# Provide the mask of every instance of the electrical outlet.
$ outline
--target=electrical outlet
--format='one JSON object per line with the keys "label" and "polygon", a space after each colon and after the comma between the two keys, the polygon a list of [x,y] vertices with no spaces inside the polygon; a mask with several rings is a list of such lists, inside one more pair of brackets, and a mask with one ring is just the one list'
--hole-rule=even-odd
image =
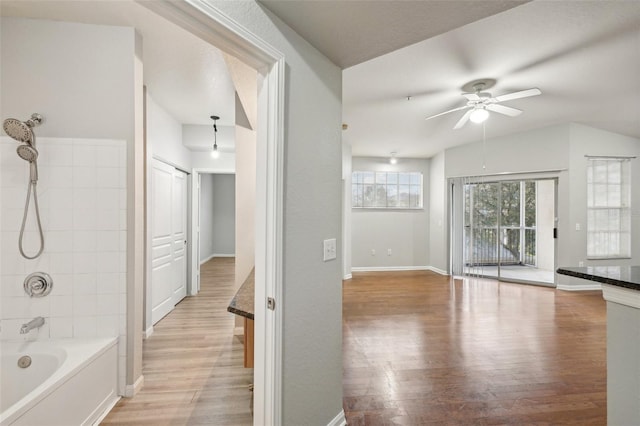
{"label": "electrical outlet", "polygon": [[392,249],[388,249],[387,251],[387,255],[390,256],[392,255]]}
{"label": "electrical outlet", "polygon": [[324,240],[323,245],[323,254],[324,252],[323,260],[326,261],[336,259],[337,255],[336,250],[336,238],[332,239]]}
{"label": "electrical outlet", "polygon": [[580,267],[584,267],[584,261],[579,261],[578,266]]}
{"label": "electrical outlet", "polygon": [[581,226],[580,223],[576,223],[575,228],[576,231],[580,231],[581,230]]}
{"label": "electrical outlet", "polygon": [[376,253],[375,249],[371,249],[371,256],[375,256],[376,254]]}

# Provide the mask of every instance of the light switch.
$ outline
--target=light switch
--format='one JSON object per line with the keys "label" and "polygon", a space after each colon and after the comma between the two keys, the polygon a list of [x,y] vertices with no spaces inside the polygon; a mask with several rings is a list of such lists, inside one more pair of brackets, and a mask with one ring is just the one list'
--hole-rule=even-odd
{"label": "light switch", "polygon": [[336,250],[336,238],[332,239],[324,240],[323,244],[324,250],[323,249],[324,254],[323,259],[325,261],[336,259],[337,255]]}

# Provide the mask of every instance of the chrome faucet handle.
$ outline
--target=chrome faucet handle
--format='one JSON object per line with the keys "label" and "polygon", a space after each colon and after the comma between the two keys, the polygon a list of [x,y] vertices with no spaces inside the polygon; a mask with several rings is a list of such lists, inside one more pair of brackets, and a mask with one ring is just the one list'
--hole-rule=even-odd
{"label": "chrome faucet handle", "polygon": [[53,281],[51,277],[47,273],[41,272],[34,272],[26,277],[24,283],[24,289],[27,295],[31,297],[42,297],[47,296],[51,292],[53,285]]}

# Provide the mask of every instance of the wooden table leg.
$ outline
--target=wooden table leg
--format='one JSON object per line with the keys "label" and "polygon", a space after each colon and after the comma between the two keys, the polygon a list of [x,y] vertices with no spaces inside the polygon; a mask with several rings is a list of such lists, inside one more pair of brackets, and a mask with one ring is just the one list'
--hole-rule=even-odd
{"label": "wooden table leg", "polygon": [[244,368],[253,368],[254,364],[254,321],[245,317],[244,320]]}

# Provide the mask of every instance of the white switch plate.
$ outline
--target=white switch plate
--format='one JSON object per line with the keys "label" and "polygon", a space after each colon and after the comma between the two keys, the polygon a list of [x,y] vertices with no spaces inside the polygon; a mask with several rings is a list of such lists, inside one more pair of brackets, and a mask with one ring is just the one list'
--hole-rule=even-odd
{"label": "white switch plate", "polygon": [[581,230],[581,226],[580,223],[576,223],[575,228],[576,231],[580,231]]}
{"label": "white switch plate", "polygon": [[323,245],[323,260],[326,261],[336,259],[337,255],[336,250],[336,238],[332,239],[324,240]]}

